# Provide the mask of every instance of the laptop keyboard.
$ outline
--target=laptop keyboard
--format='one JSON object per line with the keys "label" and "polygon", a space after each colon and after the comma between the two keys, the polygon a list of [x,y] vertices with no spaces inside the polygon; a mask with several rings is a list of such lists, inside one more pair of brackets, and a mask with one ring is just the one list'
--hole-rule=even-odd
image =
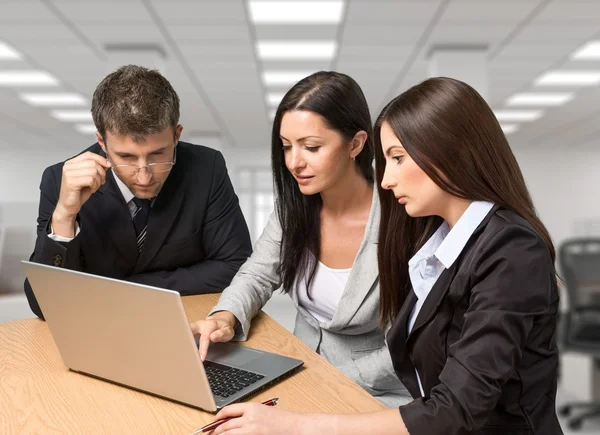
{"label": "laptop keyboard", "polygon": [[264,378],[263,375],[258,374],[209,361],[204,361],[204,368],[212,391],[214,395],[226,398]]}

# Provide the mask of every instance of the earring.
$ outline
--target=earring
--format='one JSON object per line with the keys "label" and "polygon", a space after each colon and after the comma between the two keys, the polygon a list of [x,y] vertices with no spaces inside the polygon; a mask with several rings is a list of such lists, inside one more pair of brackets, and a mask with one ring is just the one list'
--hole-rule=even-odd
{"label": "earring", "polygon": [[355,157],[352,157],[352,161],[355,161]]}

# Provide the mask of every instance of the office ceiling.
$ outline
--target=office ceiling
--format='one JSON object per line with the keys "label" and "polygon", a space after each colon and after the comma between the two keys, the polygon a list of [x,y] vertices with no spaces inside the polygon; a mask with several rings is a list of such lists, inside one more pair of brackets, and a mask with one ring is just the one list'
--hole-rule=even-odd
{"label": "office ceiling", "polygon": [[[340,24],[283,25],[251,23],[248,1],[235,0],[0,0],[0,40],[21,53],[21,59],[0,60],[0,70],[35,70],[48,72],[60,82],[51,88],[0,86],[0,132],[12,144],[33,149],[56,147],[74,152],[93,142],[93,136],[76,131],[73,122],[63,122],[52,117],[50,108],[33,106],[19,99],[20,92],[75,92],[85,97],[87,110],[96,85],[125,55],[116,56],[107,47],[153,46],[164,55],[164,72],[179,94],[182,102],[182,123],[185,129],[184,137],[220,141],[231,147],[268,147],[270,132],[269,106],[265,98],[267,90],[261,75],[265,69],[316,71],[320,69],[334,69],[352,75],[364,89],[374,117],[385,103],[402,91],[426,78],[428,66],[427,51],[435,44],[488,45],[489,101],[495,110],[504,109],[507,98],[518,92],[540,91],[533,83],[543,73],[557,69],[600,70],[600,60],[571,61],[572,53],[589,41],[600,38],[600,0],[346,0]],[[600,134],[600,85],[549,89],[575,91],[575,98],[562,106],[545,108],[541,119],[518,123],[518,130],[508,136],[514,147],[585,146],[595,142]],[[311,61],[257,60],[256,40],[326,40],[336,40],[339,48],[333,60]]]}

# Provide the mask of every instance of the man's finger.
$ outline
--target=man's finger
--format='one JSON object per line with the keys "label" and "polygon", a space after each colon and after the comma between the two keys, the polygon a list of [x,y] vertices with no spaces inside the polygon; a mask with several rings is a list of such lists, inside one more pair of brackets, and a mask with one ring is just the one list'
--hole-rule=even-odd
{"label": "man's finger", "polygon": [[106,158],[94,153],[88,151],[66,162],[65,161],[65,165],[72,165],[80,163],[87,160],[92,160],[96,162],[106,168],[112,167],[110,163]]}

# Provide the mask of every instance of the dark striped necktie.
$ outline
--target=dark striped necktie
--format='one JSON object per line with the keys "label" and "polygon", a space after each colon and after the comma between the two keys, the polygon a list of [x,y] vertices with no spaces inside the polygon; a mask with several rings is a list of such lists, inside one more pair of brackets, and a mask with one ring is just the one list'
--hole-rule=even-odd
{"label": "dark striped necktie", "polygon": [[147,225],[150,212],[151,208],[151,200],[147,199],[143,199],[133,198],[133,202],[134,202],[137,208],[134,214],[133,219],[134,226],[136,234],[138,253],[142,248],[147,235]]}

